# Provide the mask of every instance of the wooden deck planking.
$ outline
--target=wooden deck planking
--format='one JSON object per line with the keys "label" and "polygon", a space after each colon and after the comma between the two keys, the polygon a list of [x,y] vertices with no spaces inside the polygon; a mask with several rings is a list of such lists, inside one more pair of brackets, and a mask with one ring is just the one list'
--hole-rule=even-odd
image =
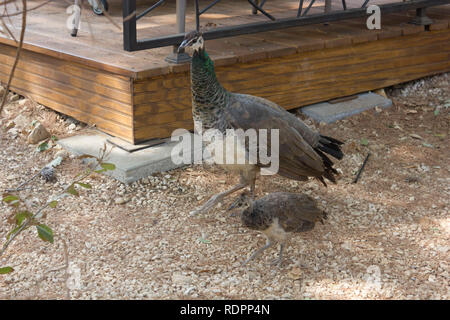
{"label": "wooden deck planking", "polygon": [[[382,87],[449,70],[450,16],[450,5],[429,9],[429,15],[436,21],[429,28],[432,32],[425,31],[424,27],[408,24],[415,12],[382,17],[382,30],[366,30],[365,19],[354,19],[327,24],[314,25],[208,41],[207,48],[215,63],[218,76],[225,87],[233,91],[258,95],[274,101],[287,109]],[[150,139],[170,136],[173,130],[182,127],[192,130],[189,65],[171,65],[163,60],[173,50],[169,47],[136,52],[127,52],[122,49],[122,34],[103,17],[94,16],[88,9],[83,11],[83,21],[89,20],[92,30],[85,24],[78,37],[72,38],[63,26],[66,20],[65,3],[56,2],[44,7],[46,15],[38,10],[30,12],[25,45],[12,88],[20,93],[27,94],[40,103],[88,123],[97,125],[101,130],[134,143]],[[268,20],[260,14],[253,16],[249,5],[236,5],[240,0],[223,1],[201,18],[202,27],[214,22],[218,26]],[[152,37],[170,33],[174,26],[174,3],[169,1],[158,9],[151,17],[145,17],[138,22],[139,37]],[[0,37],[0,80],[5,82],[15,54],[14,41]],[[298,0],[268,1],[265,8],[279,18],[295,15]],[[111,15],[114,21],[121,24],[121,7],[119,1],[111,0]],[[323,12],[323,3],[318,2],[311,10],[310,14]],[[196,22],[192,14],[187,16],[187,30],[192,29]],[[349,0],[348,8],[361,6],[358,1]],[[341,9],[341,2],[333,2],[333,9]],[[189,1],[188,12],[193,11],[193,4]],[[16,18],[16,26],[20,26],[20,15]],[[40,1],[30,0],[30,7]],[[149,4],[144,1],[138,11]],[[378,0],[377,3],[386,3],[390,0]],[[208,1],[201,1],[203,8]]]}
{"label": "wooden deck planking", "polygon": [[[132,119],[133,111],[131,101],[131,79],[114,76],[78,65],[74,65],[33,52],[24,51],[19,62],[11,86],[16,91],[22,94],[30,96],[34,100],[55,110],[72,116],[89,124],[95,124],[108,133],[125,137],[131,141],[133,140]],[[0,43],[0,81],[6,82],[14,60],[15,49]],[[129,92],[124,91],[125,84]]]}
{"label": "wooden deck planking", "polygon": [[[356,45],[287,56],[274,59],[258,61],[226,67],[219,67],[216,71],[219,79],[227,89],[261,96],[270,99],[288,109],[337,97],[388,86],[440,71],[450,70],[450,31],[440,32],[429,32],[404,36],[401,42],[396,38],[374,41]],[[153,87],[146,87],[141,82],[135,92],[135,124],[136,137],[143,136],[143,132],[147,132],[147,124],[158,125],[174,122],[184,124],[188,129],[192,129],[190,110],[190,94],[189,81],[187,75],[185,81],[178,79],[173,81],[167,80]],[[145,111],[149,101],[163,99],[167,105],[171,105],[172,101],[178,101],[171,109]],[[159,130],[162,137],[170,133],[161,126]],[[187,110],[181,109],[184,104]],[[163,86],[165,90],[161,94]],[[136,91],[149,90],[144,92]]]}

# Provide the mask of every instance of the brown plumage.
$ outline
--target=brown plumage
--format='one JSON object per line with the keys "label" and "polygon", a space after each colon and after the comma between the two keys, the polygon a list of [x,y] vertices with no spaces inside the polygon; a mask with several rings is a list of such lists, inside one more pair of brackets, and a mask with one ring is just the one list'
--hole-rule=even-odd
{"label": "brown plumage", "polygon": [[[203,130],[210,129],[215,129],[224,134],[227,129],[241,129],[245,131],[249,129],[268,131],[266,155],[272,154],[272,149],[270,133],[272,129],[279,130],[279,145],[278,174],[289,179],[304,181],[310,177],[314,177],[326,185],[325,179],[335,183],[337,171],[333,167],[333,163],[326,154],[341,160],[343,154],[340,148],[341,142],[333,138],[324,136],[308,127],[299,119],[276,104],[268,100],[251,95],[229,92],[221,85],[216,76],[213,63],[206,52],[202,34],[194,31],[187,35],[179,48],[192,47],[194,51],[191,66],[191,83],[193,115],[196,124],[201,124]],[[239,172],[241,180],[239,184],[227,191],[217,194],[207,201],[203,206],[191,213],[198,213],[211,208],[224,198],[232,193],[249,186],[252,193],[254,192],[256,178],[261,169],[269,166],[258,157],[256,163],[246,165],[232,164],[227,164],[228,169]],[[248,159],[251,152],[246,144],[242,148]],[[261,148],[258,140],[258,148]]]}
{"label": "brown plumage", "polygon": [[[278,174],[284,177],[295,180],[303,181],[312,176],[318,178],[325,186],[326,184],[323,178],[326,178],[334,183],[337,181],[334,176],[338,172],[332,167],[334,163],[323,153],[326,152],[339,159],[343,157],[342,151],[340,149],[341,142],[335,139],[321,135],[307,126],[299,119],[276,104],[268,100],[258,97],[242,94],[234,94],[230,100],[229,107],[224,109],[222,117],[226,123],[226,127],[245,130],[250,129],[265,129],[269,130],[274,129],[279,129],[279,169]],[[268,150],[271,150],[270,137],[267,138]],[[265,167],[258,162],[257,167]]]}
{"label": "brown plumage", "polygon": [[267,238],[267,242],[265,246],[259,249],[255,253],[242,264],[244,265],[255,258],[266,249],[275,243],[280,243],[280,248],[279,258],[276,261],[279,265],[282,261],[282,252],[285,243],[293,234],[312,230],[317,222],[323,222],[327,217],[326,212],[317,207],[316,201],[307,195],[283,192],[272,193],[253,202],[250,193],[243,192],[234,206],[242,208],[241,220],[244,227],[262,232]]}

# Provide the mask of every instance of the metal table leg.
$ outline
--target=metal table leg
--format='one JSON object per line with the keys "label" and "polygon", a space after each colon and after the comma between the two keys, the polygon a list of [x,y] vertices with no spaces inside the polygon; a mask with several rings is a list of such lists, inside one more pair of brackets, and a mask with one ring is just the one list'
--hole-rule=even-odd
{"label": "metal table leg", "polygon": [[331,0],[325,0],[325,3],[324,12],[327,13],[331,12],[332,4]]}
{"label": "metal table leg", "polygon": [[[176,0],[176,17],[177,33],[185,33],[185,28],[186,6],[186,0]],[[171,63],[181,64],[187,62],[191,60],[191,58],[188,54],[184,52],[184,49],[178,52],[178,45],[173,45],[173,53],[168,56],[165,60]]]}
{"label": "metal table leg", "polygon": [[433,20],[429,18],[426,14],[426,9],[425,7],[423,8],[417,8],[416,11],[416,16],[411,22],[412,24],[421,25],[425,25],[425,26],[429,25],[433,23]]}
{"label": "metal table leg", "polygon": [[[325,0],[324,13],[330,13],[332,10],[332,3],[331,1],[333,0]],[[329,23],[324,23],[324,25],[329,25]]]}
{"label": "metal table leg", "polygon": [[81,0],[75,0],[73,9],[75,12],[74,14],[73,27],[71,31],[71,35],[72,37],[76,37],[77,36],[78,28],[80,22],[81,10]]}

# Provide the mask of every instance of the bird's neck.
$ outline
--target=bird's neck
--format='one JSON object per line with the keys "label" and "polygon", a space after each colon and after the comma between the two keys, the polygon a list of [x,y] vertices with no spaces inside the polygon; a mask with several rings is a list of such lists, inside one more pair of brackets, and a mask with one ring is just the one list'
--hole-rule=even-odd
{"label": "bird's neck", "polygon": [[207,112],[220,107],[221,106],[225,106],[228,98],[228,93],[222,86],[217,79],[214,68],[214,64],[204,49],[199,50],[194,52],[191,64],[191,79],[192,95],[194,111],[201,112]]}

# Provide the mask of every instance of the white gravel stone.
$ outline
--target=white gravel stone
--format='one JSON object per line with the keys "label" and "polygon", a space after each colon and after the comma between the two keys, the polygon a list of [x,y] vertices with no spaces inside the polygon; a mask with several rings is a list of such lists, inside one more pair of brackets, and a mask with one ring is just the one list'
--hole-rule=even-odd
{"label": "white gravel stone", "polygon": [[50,135],[46,129],[42,124],[38,123],[37,123],[31,132],[28,137],[28,142],[31,144],[36,144],[41,141],[50,137]]}

